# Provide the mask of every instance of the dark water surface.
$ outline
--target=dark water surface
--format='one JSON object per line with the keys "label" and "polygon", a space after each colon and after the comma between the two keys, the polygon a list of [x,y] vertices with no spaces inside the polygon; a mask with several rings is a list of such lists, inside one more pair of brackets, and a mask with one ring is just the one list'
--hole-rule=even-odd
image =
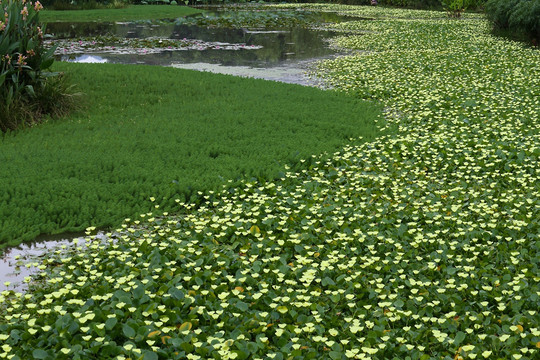
{"label": "dark water surface", "polygon": [[[336,51],[329,47],[328,39],[334,36],[335,32],[297,27],[265,29],[247,28],[238,29],[207,27],[169,23],[159,24],[137,23],[47,23],[47,33],[51,35],[58,47],[56,52],[58,60],[81,62],[105,62],[127,64],[142,64],[179,67],[204,71],[209,71],[256,77],[279,81],[298,83],[308,85],[310,80],[303,74],[310,62],[338,55]],[[344,18],[333,14],[323,15],[334,22]],[[263,70],[278,68],[267,76]],[[285,74],[280,79],[279,73]]]}

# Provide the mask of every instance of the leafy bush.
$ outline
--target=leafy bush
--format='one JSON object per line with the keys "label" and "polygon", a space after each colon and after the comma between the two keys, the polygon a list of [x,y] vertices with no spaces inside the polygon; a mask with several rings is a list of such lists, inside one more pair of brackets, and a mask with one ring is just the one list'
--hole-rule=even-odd
{"label": "leafy bush", "polygon": [[512,33],[520,33],[532,39],[533,43],[536,43],[540,37],[540,0],[489,0],[486,4],[485,9],[486,15],[493,25],[495,31],[506,31]]}
{"label": "leafy bush", "polygon": [[[47,49],[43,46],[43,36],[44,30],[39,23],[39,11],[43,8],[39,0],[34,3],[18,0],[0,0],[0,5],[3,11],[0,11],[0,52],[2,56],[0,62],[0,130],[4,132],[18,128],[22,125],[36,123],[43,115],[58,113],[66,103],[58,90],[65,88],[64,82],[58,79],[54,80],[50,77],[57,75],[46,71],[54,62],[53,53],[55,48]],[[42,94],[55,95],[52,99]]]}

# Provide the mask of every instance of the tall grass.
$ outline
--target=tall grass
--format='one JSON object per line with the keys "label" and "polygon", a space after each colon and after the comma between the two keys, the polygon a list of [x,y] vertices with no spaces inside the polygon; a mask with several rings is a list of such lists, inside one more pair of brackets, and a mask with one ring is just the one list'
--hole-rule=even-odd
{"label": "tall grass", "polygon": [[80,230],[91,225],[102,227],[117,225],[125,218],[135,216],[152,208],[150,197],[158,198],[163,207],[173,209],[176,198],[196,202],[199,197],[198,191],[214,190],[228,180],[256,177],[263,179],[277,178],[287,165],[299,167],[301,159],[309,158],[311,154],[334,151],[351,138],[373,139],[377,134],[374,121],[380,111],[379,107],[350,97],[301,86],[167,68],[105,64],[79,64],[57,63],[55,69],[69,73],[84,94],[87,111],[33,129],[5,136],[0,144],[0,246],[13,245],[40,235]]}

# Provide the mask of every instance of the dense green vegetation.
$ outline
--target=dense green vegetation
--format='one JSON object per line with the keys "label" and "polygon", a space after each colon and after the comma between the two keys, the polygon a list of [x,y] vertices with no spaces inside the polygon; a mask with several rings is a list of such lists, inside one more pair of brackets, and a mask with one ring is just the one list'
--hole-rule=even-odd
{"label": "dense green vegetation", "polygon": [[53,54],[54,49],[49,49],[44,46],[43,38],[44,34],[39,19],[39,14],[42,8],[38,0],[34,3],[17,0],[0,1],[0,133],[16,129],[22,126],[30,126],[40,121],[44,115],[63,115],[70,107],[71,102],[66,90],[68,86],[63,79],[48,71],[54,61]]}
{"label": "dense green vegetation", "polygon": [[514,36],[524,35],[531,40],[537,45],[540,38],[540,0],[489,0],[486,5],[485,11],[487,17],[493,25],[495,30],[510,35]]}
{"label": "dense green vegetation", "polygon": [[221,14],[214,14],[188,17],[177,19],[176,23],[180,25],[190,25],[220,27],[240,28],[244,27],[273,29],[271,28],[287,28],[297,26],[306,26],[322,22],[322,18],[311,12],[305,11],[281,11],[278,13],[270,11],[252,11],[254,10],[241,11],[235,10]]}
{"label": "dense green vegetation", "polygon": [[238,180],[242,177],[276,178],[285,164],[295,165],[312,154],[334,151],[350,138],[364,137],[371,140],[377,132],[373,124],[379,109],[347,96],[325,93],[321,90],[299,86],[168,68],[103,64],[76,64],[58,63],[54,70],[69,72],[71,80],[85,96],[87,110],[64,120],[3,137],[0,144],[0,244],[15,245],[38,235],[80,230],[88,226],[116,226],[126,217],[132,217],[151,208],[150,196],[157,198],[165,209],[174,210],[176,198],[195,201],[197,191],[214,189],[227,180]]}
{"label": "dense green vegetation", "polygon": [[[125,222],[111,243],[96,241],[88,248],[44,260],[44,273],[25,296],[6,291],[0,296],[0,357],[51,359],[91,359],[97,356],[121,359],[453,359],[537,359],[540,349],[540,226],[537,214],[540,207],[540,53],[523,45],[489,36],[489,25],[482,16],[464,15],[464,20],[446,19],[444,13],[364,7],[308,5],[309,8],[334,10],[376,20],[331,25],[344,31],[334,44],[358,52],[321,63],[317,73],[338,90],[384,104],[387,121],[400,129],[398,134],[383,136],[360,145],[347,145],[327,159],[313,158],[304,171],[288,171],[282,179],[270,182],[248,181],[206,195],[206,201],[196,210],[189,204],[179,204],[179,216],[162,215],[158,208]],[[158,205],[169,199],[156,199]]]}
{"label": "dense green vegetation", "polygon": [[143,20],[174,18],[182,17],[188,15],[200,13],[200,10],[184,6],[170,6],[148,5],[132,5],[125,8],[113,9],[72,10],[65,10],[61,11],[55,10],[48,10],[46,9],[41,12],[41,20],[46,23],[51,22],[74,22],[97,21],[120,21]]}

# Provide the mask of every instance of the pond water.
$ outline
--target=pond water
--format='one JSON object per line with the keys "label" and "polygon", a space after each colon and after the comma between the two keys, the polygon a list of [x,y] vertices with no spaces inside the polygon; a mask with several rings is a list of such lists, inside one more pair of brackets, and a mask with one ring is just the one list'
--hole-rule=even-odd
{"label": "pond water", "polygon": [[[304,73],[314,61],[339,55],[336,51],[329,47],[328,39],[335,35],[335,32],[295,27],[262,29],[250,27],[235,29],[168,23],[159,24],[145,23],[92,23],[47,23],[48,41],[58,46],[56,53],[57,59],[67,61],[102,63],[141,64],[166,66],[259,78],[305,85],[315,85]],[[5,290],[24,291],[27,287],[24,278],[40,272],[39,266],[43,265],[48,255],[56,251],[69,251],[85,244],[84,234],[64,234],[60,236],[50,236],[38,239],[33,243],[6,250],[0,260],[0,292]],[[345,18],[332,14],[320,14],[324,21],[339,22]],[[100,239],[106,240],[105,235],[100,233]]]}
{"label": "pond water", "polygon": [[[63,61],[159,65],[248,76],[309,85],[310,81],[304,74],[311,62],[338,55],[336,51],[329,47],[328,39],[334,36],[335,32],[297,27],[262,29],[258,28],[222,28],[172,23],[154,24],[153,23],[51,23],[47,25],[47,32],[51,38],[51,42],[58,46],[56,53],[58,59]],[[324,20],[340,21],[341,17],[327,13]],[[262,69],[274,69],[267,72]]]}
{"label": "pond water", "polygon": [[[17,247],[10,248],[4,251],[3,256],[0,260],[0,292],[7,290],[12,290],[16,292],[21,292],[27,289],[29,283],[24,280],[41,272],[40,267],[46,266],[49,255],[56,252],[66,253],[70,251],[81,250],[85,247],[89,239],[84,233],[69,233],[65,234],[40,237],[33,242],[28,244],[22,244]],[[104,232],[100,232],[94,236],[99,241],[109,241]]]}

